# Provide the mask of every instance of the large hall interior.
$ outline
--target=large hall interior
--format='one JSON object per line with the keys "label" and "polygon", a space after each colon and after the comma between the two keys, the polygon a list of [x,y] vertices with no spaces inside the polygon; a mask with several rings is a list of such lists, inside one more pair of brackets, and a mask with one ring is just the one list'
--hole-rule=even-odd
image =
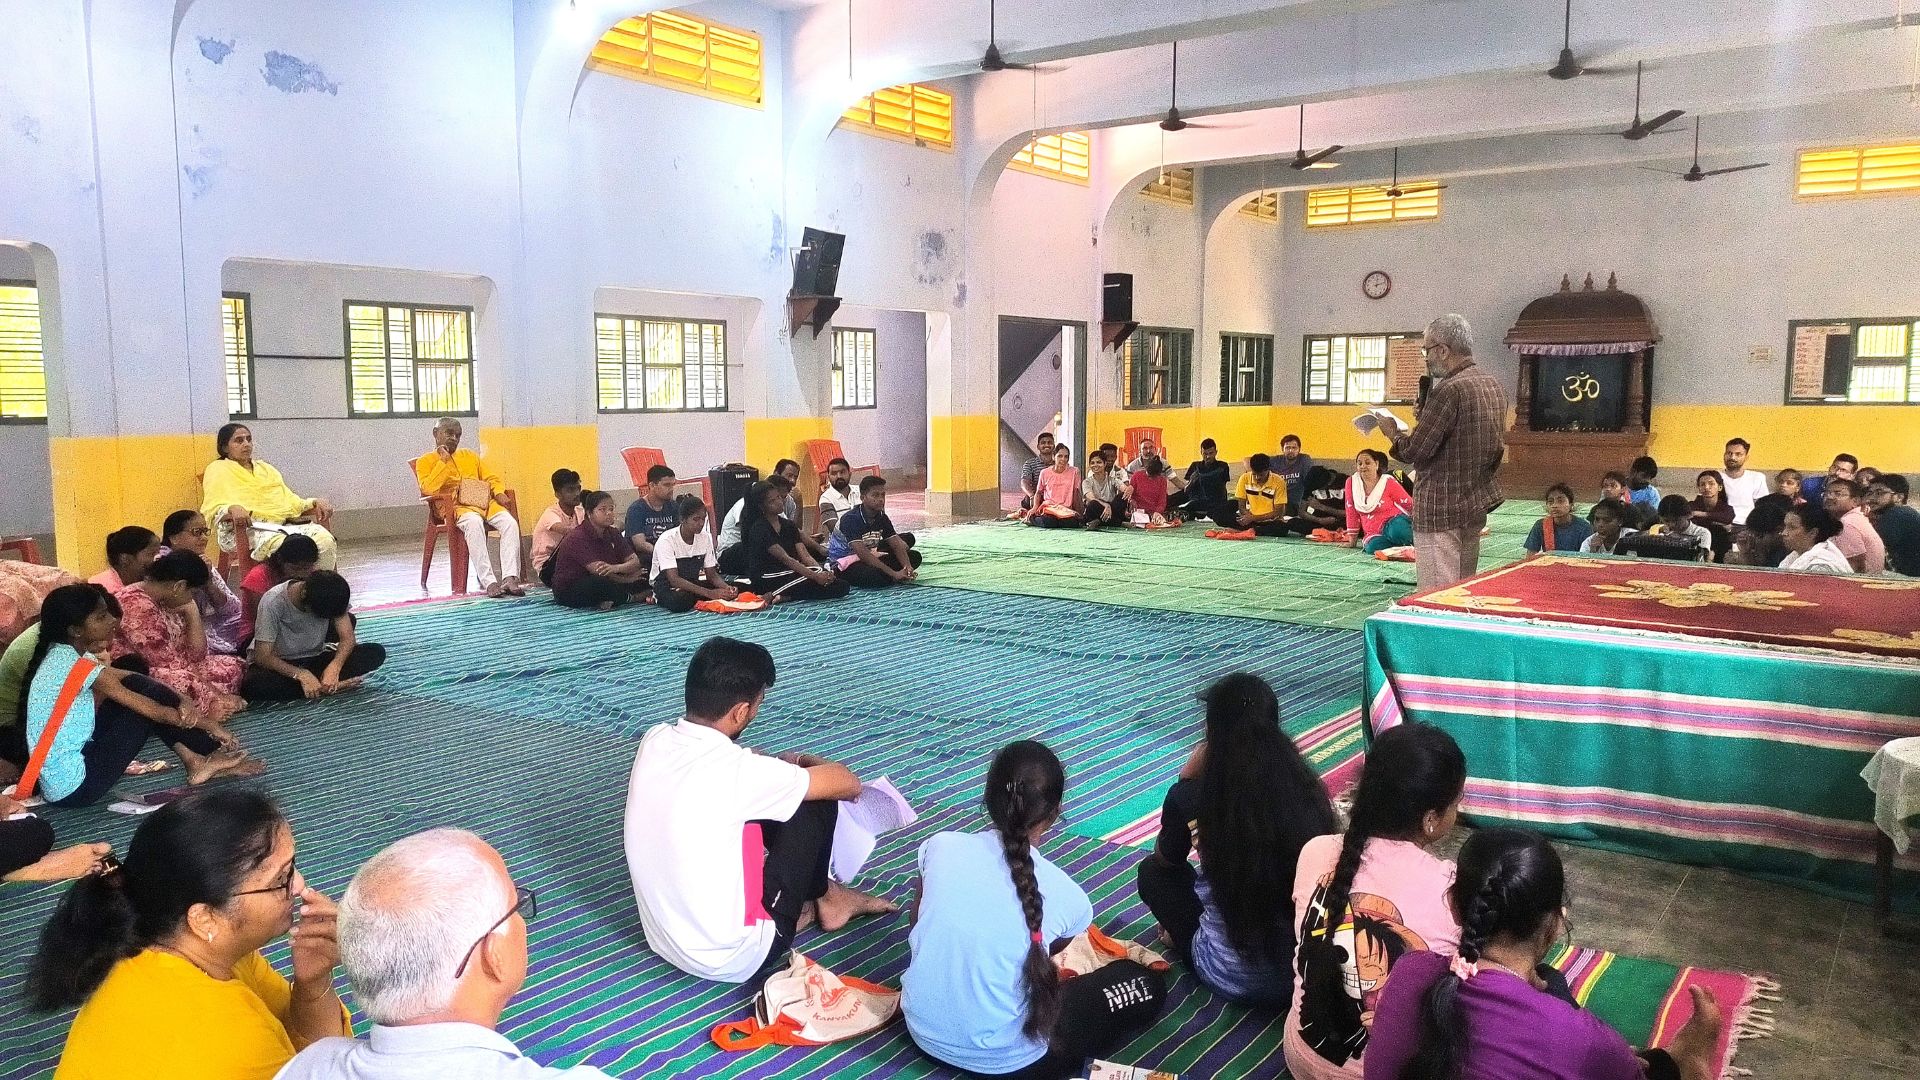
{"label": "large hall interior", "polygon": [[1911,1077],[1920,1061],[1920,863],[1907,828],[1920,803],[1920,367],[1920,1],[1861,0],[711,0],[672,8],[625,0],[0,0],[0,991],[0,1080],[435,1076],[1220,1078]]}

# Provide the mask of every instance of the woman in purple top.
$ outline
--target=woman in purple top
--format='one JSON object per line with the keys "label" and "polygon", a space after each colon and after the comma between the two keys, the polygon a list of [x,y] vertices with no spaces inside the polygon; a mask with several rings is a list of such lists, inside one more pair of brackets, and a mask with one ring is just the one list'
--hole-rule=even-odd
{"label": "woman in purple top", "polygon": [[1379,1003],[1365,1057],[1365,1080],[1712,1080],[1722,1017],[1712,994],[1700,986],[1692,988],[1694,1013],[1668,1050],[1634,1051],[1622,1036],[1574,1003],[1561,975],[1541,962],[1567,926],[1564,870],[1557,852],[1543,836],[1532,831],[1488,828],[1475,831],[1459,853],[1455,883],[1447,896],[1461,923],[1458,955],[1424,952],[1407,954],[1394,968]]}

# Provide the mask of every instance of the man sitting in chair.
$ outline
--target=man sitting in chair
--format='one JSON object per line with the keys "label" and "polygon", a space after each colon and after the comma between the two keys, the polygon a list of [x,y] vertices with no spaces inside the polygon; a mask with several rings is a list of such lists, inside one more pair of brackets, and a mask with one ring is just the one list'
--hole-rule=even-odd
{"label": "man sitting in chair", "polygon": [[[477,580],[489,597],[526,595],[521,580],[521,534],[516,520],[499,501],[506,489],[503,481],[473,450],[460,448],[463,427],[457,419],[442,417],[433,428],[434,451],[415,460],[414,466],[422,496],[445,496],[456,500],[456,525],[464,537]],[[500,533],[500,576],[496,577],[485,540],[489,525]],[[484,483],[489,490],[485,497],[477,495],[477,483]],[[463,488],[472,493],[470,498],[462,498]]]}

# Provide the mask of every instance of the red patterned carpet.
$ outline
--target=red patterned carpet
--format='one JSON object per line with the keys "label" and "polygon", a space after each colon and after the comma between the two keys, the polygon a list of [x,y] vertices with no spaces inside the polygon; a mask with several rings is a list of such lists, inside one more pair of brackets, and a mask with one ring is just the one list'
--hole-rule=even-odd
{"label": "red patterned carpet", "polygon": [[1653,560],[1627,560],[1568,555],[1544,555],[1479,575],[1449,587],[1412,596],[1400,602],[1408,607],[1549,622],[1588,625],[1920,660],[1920,579],[1800,573]]}

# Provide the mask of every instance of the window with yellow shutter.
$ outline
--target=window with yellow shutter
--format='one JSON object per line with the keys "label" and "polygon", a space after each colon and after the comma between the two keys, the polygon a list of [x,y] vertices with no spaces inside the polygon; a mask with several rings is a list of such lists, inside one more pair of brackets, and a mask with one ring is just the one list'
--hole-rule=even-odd
{"label": "window with yellow shutter", "polygon": [[733,102],[758,106],[763,104],[764,86],[762,41],[757,34],[703,21],[678,11],[660,11],[623,20],[605,33],[593,49],[588,65],[605,72]]}
{"label": "window with yellow shutter", "polygon": [[913,142],[918,145],[950,150],[953,144],[952,96],[917,84],[904,84],[881,89],[865,97],[844,112],[840,126],[869,133]]}
{"label": "window with yellow shutter", "polygon": [[1035,138],[1015,156],[1009,167],[1016,170],[1085,185],[1090,181],[1090,136],[1080,132],[1067,132]]}
{"label": "window with yellow shutter", "polygon": [[1306,208],[1306,225],[1311,228],[1436,219],[1440,211],[1440,187],[1433,181],[1401,184],[1399,198],[1389,197],[1389,188],[1379,186],[1327,188],[1307,191]]}
{"label": "window with yellow shutter", "polygon": [[1195,170],[1191,167],[1178,167],[1163,170],[1142,189],[1142,195],[1184,206],[1193,206],[1195,199]]}
{"label": "window with yellow shutter", "polygon": [[1240,209],[1240,213],[1258,220],[1273,223],[1279,221],[1279,207],[1280,199],[1278,190],[1266,190],[1254,194]]}
{"label": "window with yellow shutter", "polygon": [[243,293],[224,293],[222,300],[222,330],[227,406],[230,419],[254,418],[254,360],[250,324],[250,297]]}
{"label": "window with yellow shutter", "polygon": [[47,416],[47,397],[41,313],[37,288],[33,283],[0,281],[0,422],[43,422]]}
{"label": "window with yellow shutter", "polygon": [[1920,143],[1885,146],[1807,150],[1800,154],[1796,193],[1802,197],[1811,198],[1920,192]]}

